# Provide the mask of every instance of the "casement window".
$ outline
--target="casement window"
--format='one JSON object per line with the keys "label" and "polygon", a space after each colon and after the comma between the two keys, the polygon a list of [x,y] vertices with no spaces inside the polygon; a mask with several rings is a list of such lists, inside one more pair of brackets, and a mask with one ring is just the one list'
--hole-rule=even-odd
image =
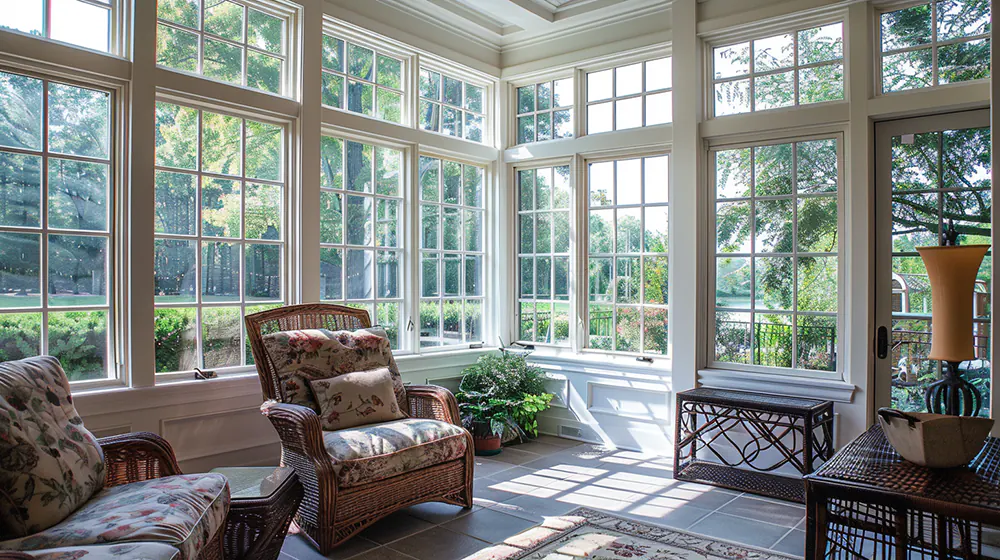
{"label": "casement window", "polygon": [[154,267],[156,368],[158,373],[234,367],[253,363],[243,330],[243,316],[286,303],[286,202],[285,140],[286,130],[284,126],[161,101],[156,104],[155,241]]}
{"label": "casement window", "polygon": [[521,342],[551,344],[567,346],[570,342],[570,216],[572,196],[569,166],[517,170],[518,204],[517,238],[519,291],[519,338]]}
{"label": "casement window", "polygon": [[484,191],[485,171],[482,167],[434,157],[420,156],[418,168],[420,260],[419,338],[421,348],[483,343],[484,322],[484,272],[485,230]]}
{"label": "casement window", "polygon": [[712,49],[713,103],[715,117],[844,99],[843,23],[837,23],[797,30],[779,35],[715,47]]}
{"label": "casement window", "polygon": [[0,362],[49,353],[60,359],[71,381],[103,379],[116,376],[110,353],[110,333],[114,332],[112,242],[114,227],[113,203],[116,191],[113,148],[115,103],[112,91],[0,71]]}
{"label": "casement window", "polygon": [[945,0],[919,4],[902,9],[881,13],[879,17],[881,86],[882,92],[886,93],[989,78],[990,72],[990,38],[991,4],[989,0]]}
{"label": "casement window", "polygon": [[587,133],[592,134],[662,124],[672,122],[672,58],[666,57],[588,73],[586,80],[586,97],[587,101],[586,122]]}
{"label": "casement window", "polygon": [[112,51],[113,16],[118,4],[112,0],[10,0],[5,2],[0,10],[0,28],[12,29],[33,35],[44,37],[97,51],[108,52]]}
{"label": "casement window", "polygon": [[840,342],[838,318],[840,286],[839,271],[840,231],[838,218],[839,200],[839,140],[834,137],[713,151],[714,171],[714,319],[714,362],[720,367],[756,366],[789,370],[837,371]]}
{"label": "casement window", "polygon": [[199,74],[220,81],[287,96],[289,15],[265,3],[230,0],[158,0],[157,51],[157,64],[166,68]]}
{"label": "casement window", "polygon": [[574,98],[572,77],[560,80],[548,81],[516,88],[516,114],[517,144],[524,144],[540,141],[573,137],[573,112]]}
{"label": "casement window", "polygon": [[587,172],[589,221],[588,238],[587,346],[592,349],[620,352],[660,355],[668,355],[668,223],[669,155],[587,162]]}
{"label": "casement window", "polygon": [[426,68],[421,68],[419,76],[419,127],[423,129],[482,143],[486,141],[486,125],[487,87],[483,84],[477,84]]}
{"label": "casement window", "polygon": [[328,106],[401,124],[403,120],[404,78],[404,62],[397,57],[329,35],[323,35],[323,64],[322,103]]}
{"label": "casement window", "polygon": [[399,337],[404,294],[401,276],[405,268],[402,221],[404,211],[403,166],[403,152],[395,149],[324,135],[321,146],[321,208],[320,299],[367,310],[373,322],[385,328],[394,349],[399,349],[407,344]]}

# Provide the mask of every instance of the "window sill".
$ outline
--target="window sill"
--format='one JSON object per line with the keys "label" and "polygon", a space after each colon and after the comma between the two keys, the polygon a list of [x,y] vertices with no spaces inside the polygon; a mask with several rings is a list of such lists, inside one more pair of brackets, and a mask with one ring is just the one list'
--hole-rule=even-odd
{"label": "window sill", "polygon": [[596,372],[607,371],[661,375],[672,372],[672,360],[668,358],[654,358],[652,362],[642,362],[636,360],[636,356],[611,354],[597,351],[575,352],[567,348],[562,348],[543,346],[535,349],[528,357],[529,361],[544,367],[551,372],[562,370],[569,372]]}
{"label": "window sill", "polygon": [[857,386],[844,381],[809,377],[717,369],[708,369],[698,371],[698,381],[701,386],[716,388],[740,390],[789,396],[828,400],[836,402],[851,403]]}
{"label": "window sill", "polygon": [[196,380],[192,378],[170,381],[162,381],[159,385],[151,387],[119,387],[80,392],[73,395],[75,404],[82,415],[91,415],[117,413],[161,407],[175,406],[206,401],[216,401],[229,398],[251,397],[259,403],[263,402],[259,382],[256,374],[232,374],[208,380]]}

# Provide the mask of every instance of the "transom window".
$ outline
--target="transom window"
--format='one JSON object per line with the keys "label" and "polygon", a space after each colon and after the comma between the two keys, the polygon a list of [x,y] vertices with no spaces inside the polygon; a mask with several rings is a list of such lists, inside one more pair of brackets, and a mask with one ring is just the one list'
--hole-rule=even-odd
{"label": "transom window", "polygon": [[158,101],[156,108],[155,244],[154,263],[155,299],[155,340],[157,373],[192,370],[197,367],[213,369],[252,364],[252,359],[243,331],[243,315],[276,307],[285,302],[285,239],[284,202],[286,198],[284,163],[285,127]]}
{"label": "transom window", "polygon": [[595,72],[587,73],[587,133],[591,134],[667,123],[672,122],[672,59],[667,57]]}
{"label": "transom window", "polygon": [[714,115],[721,116],[844,99],[843,40],[843,23],[837,23],[800,30],[766,38],[713,48],[713,69]]}
{"label": "transom window", "polygon": [[285,75],[287,71],[287,18],[268,11],[256,4],[249,5],[231,0],[158,0],[157,53],[157,64],[172,69],[195,73],[225,82],[279,94],[285,94]]}
{"label": "transom window", "polygon": [[714,151],[715,187],[715,362],[807,370],[836,371],[838,366],[839,252],[838,199],[838,140],[823,139]]}
{"label": "transom window", "polygon": [[403,123],[402,101],[403,97],[403,61],[368,48],[324,34],[323,41],[323,79],[322,104],[332,107],[342,109],[396,123]]}
{"label": "transom window", "polygon": [[522,342],[569,345],[570,340],[569,300],[570,256],[570,209],[572,197],[569,166],[518,170],[518,220],[519,338]]}
{"label": "transom window", "polygon": [[420,72],[420,97],[419,108],[420,118],[419,125],[423,129],[480,142],[485,142],[485,121],[486,87],[468,82],[423,67]]}
{"label": "transom window", "polygon": [[419,162],[420,220],[420,280],[419,331],[421,348],[483,343],[484,285],[484,169],[477,166],[432,157],[420,156]]}
{"label": "transom window", "polygon": [[109,350],[113,319],[110,303],[112,291],[111,250],[113,183],[112,155],[113,103],[111,92],[0,71],[0,269],[0,362],[44,354],[58,356],[71,381],[100,379],[114,376]]}
{"label": "transom window", "polygon": [[946,0],[921,4],[880,14],[881,86],[885,93],[988,78],[990,71],[990,33],[991,9],[989,0]]}
{"label": "transom window", "polygon": [[48,38],[99,51],[107,52],[111,51],[112,14],[116,5],[110,0],[10,0],[5,2],[0,13],[0,28],[14,29],[29,34]]}
{"label": "transom window", "polygon": [[520,87],[516,91],[516,105],[517,143],[524,144],[539,141],[573,137],[573,110],[574,98],[572,77],[567,79],[548,81]]}
{"label": "transom window", "polygon": [[401,222],[403,210],[403,151],[329,136],[323,136],[321,148],[321,208],[320,299],[367,310],[375,322],[385,328],[393,348],[400,348],[401,341],[399,336],[403,298],[401,275],[405,265],[402,239]]}
{"label": "transom window", "polygon": [[669,155],[595,162],[588,162],[589,215],[588,284],[588,346],[593,349],[633,353],[668,355],[668,221]]}

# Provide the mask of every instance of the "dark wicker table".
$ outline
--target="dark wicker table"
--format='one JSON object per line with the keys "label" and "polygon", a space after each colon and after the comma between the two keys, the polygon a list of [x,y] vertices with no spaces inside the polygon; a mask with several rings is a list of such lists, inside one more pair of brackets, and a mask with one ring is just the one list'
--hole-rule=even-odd
{"label": "dark wicker table", "polygon": [[[805,500],[804,483],[800,477],[786,476],[773,472],[784,466],[790,466],[802,475],[811,473],[820,461],[828,459],[833,455],[833,402],[827,401],[702,387],[678,393],[676,402],[677,420],[675,426],[674,479],[710,484],[801,503]],[[745,435],[749,434],[749,442],[736,441]]]}
{"label": "dark wicker table", "polygon": [[845,447],[813,474],[806,477],[807,499],[806,559],[965,559],[1000,558],[996,540],[1000,530],[1000,440],[991,437],[977,458],[967,466],[954,469],[930,469],[904,461],[889,444],[880,427],[876,425]]}
{"label": "dark wicker table", "polygon": [[225,532],[225,560],[274,560],[278,557],[291,520],[301,501],[303,490],[293,469],[289,467],[233,467],[216,469],[211,472],[225,475],[229,480],[232,499]]}

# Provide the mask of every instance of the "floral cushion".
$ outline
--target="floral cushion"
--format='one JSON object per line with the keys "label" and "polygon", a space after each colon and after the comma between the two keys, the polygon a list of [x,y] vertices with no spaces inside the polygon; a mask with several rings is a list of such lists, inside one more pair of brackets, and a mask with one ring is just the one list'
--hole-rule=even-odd
{"label": "floral cushion", "polygon": [[282,386],[285,402],[310,407],[319,414],[319,406],[308,385],[308,381],[335,377],[347,373],[387,367],[392,375],[394,391],[399,409],[405,413],[408,409],[405,390],[398,368],[393,358],[388,338],[383,329],[372,328],[353,331],[331,331],[323,329],[284,331],[263,336],[263,341],[266,351],[272,362]]}
{"label": "floral cushion", "polygon": [[323,430],[340,430],[358,426],[397,420],[405,417],[397,403],[390,371],[384,367],[372,370],[348,373],[333,378],[313,380],[309,381],[309,385],[319,405],[321,422]]}
{"label": "floral cushion", "polygon": [[142,543],[133,543],[59,548],[27,552],[31,557],[40,560],[76,560],[80,559],[89,560],[176,560],[180,558],[180,552],[172,546],[160,543],[146,542]]}
{"label": "floral cushion", "polygon": [[220,474],[193,474],[171,476],[122,485],[104,489],[64,521],[47,530],[15,540],[0,542],[0,549],[39,551],[49,549],[110,543],[156,542],[171,545],[179,551],[179,560],[194,560],[210,540],[224,526],[229,507],[230,494],[227,479]]}
{"label": "floral cushion", "polygon": [[22,537],[47,529],[62,521],[103,487],[105,475],[104,457],[96,438],[86,429],[73,404],[68,380],[58,360],[47,355],[23,360],[0,363],[0,540]]}
{"label": "floral cushion", "polygon": [[344,488],[376,481],[462,457],[470,443],[466,431],[461,427],[437,420],[411,418],[336,431],[324,431],[324,444],[328,453],[337,461],[334,467],[338,477],[338,486]]}

